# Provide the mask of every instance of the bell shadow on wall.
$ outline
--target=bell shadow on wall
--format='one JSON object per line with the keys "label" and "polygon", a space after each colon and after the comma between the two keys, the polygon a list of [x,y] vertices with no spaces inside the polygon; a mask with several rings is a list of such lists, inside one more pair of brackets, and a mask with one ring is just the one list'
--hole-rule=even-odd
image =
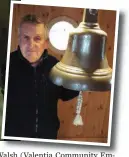
{"label": "bell shadow on wall", "polygon": [[[113,53],[116,57],[116,50],[114,46],[114,41],[116,38],[115,33],[116,15],[118,19],[118,13],[115,11],[90,9],[59,7],[36,5],[20,2],[12,2],[14,9],[12,14],[10,17],[12,19],[12,27],[10,33],[10,40],[12,32],[12,41],[10,41],[10,46],[18,45],[18,50],[12,53],[8,52],[10,59],[10,66],[8,61],[8,65],[10,69],[8,72],[9,80],[5,79],[8,85],[4,92],[8,99],[4,103],[4,109],[2,133],[2,138],[6,139],[34,141],[47,141],[51,142],[64,143],[87,144],[109,146],[110,142],[111,119],[112,115],[115,66],[115,60],[113,66]],[[34,50],[34,42],[32,45],[33,38],[42,41],[38,31],[42,25],[42,23],[38,23],[34,24],[27,22],[27,26],[25,22],[26,21],[31,19],[36,20],[36,16],[30,14],[38,13],[41,9],[41,16],[46,21],[48,26],[54,18],[64,14],[63,17],[67,16],[78,22],[78,27],[74,29],[70,33],[67,48],[61,60],[59,56],[48,44],[47,50],[45,46],[44,52],[39,59],[40,62],[30,62],[31,59],[23,54],[23,47],[18,42],[17,35],[21,35],[24,31],[24,41],[28,42],[31,47],[32,53]],[[20,29],[20,34],[18,34],[19,19],[13,15],[20,17],[24,16],[24,23]],[[37,38],[37,34],[32,33],[32,29],[37,31],[39,36]],[[25,30],[31,25],[30,29],[26,33]],[[29,15],[25,16],[25,11],[27,14],[29,9]],[[17,104],[13,102],[17,100]],[[22,105],[16,105],[21,103],[22,101]],[[42,12],[44,9],[46,13]],[[30,82],[26,83],[28,79]],[[45,38],[47,42],[49,40]],[[18,56],[18,62],[16,59]],[[19,85],[19,80],[21,81]],[[59,124],[58,117],[60,121]]]}

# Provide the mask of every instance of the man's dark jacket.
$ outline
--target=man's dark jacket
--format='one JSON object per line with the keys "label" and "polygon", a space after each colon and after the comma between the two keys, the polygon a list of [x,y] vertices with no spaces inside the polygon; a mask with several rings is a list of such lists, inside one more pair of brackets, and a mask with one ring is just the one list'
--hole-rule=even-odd
{"label": "man's dark jacket", "polygon": [[[7,105],[6,111],[5,132],[5,136],[26,137],[36,138],[55,139],[57,138],[57,133],[60,125],[59,120],[57,114],[57,103],[59,98],[65,101],[73,98],[78,95],[78,92],[70,90],[54,85],[49,79],[49,73],[51,69],[58,61],[54,56],[48,55],[47,50],[45,50],[42,56],[42,60],[39,65],[35,68],[31,66],[29,62],[23,57],[19,48],[16,51],[11,53],[10,57],[9,74],[8,82]],[[1,76],[5,77],[4,76],[4,74]],[[4,73],[4,69],[2,72]],[[3,77],[3,83],[4,79]]]}

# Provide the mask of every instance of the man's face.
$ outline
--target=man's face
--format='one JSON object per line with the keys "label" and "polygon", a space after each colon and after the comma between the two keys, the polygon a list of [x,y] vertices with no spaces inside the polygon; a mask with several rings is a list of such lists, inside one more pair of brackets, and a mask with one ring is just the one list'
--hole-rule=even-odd
{"label": "man's face", "polygon": [[25,59],[26,58],[30,63],[34,63],[39,60],[39,59],[44,51],[45,48],[46,50],[47,45],[47,41],[46,41],[44,36],[45,32],[44,24],[37,24],[25,23],[21,25],[20,29],[19,40],[19,44],[21,51],[21,52]]}

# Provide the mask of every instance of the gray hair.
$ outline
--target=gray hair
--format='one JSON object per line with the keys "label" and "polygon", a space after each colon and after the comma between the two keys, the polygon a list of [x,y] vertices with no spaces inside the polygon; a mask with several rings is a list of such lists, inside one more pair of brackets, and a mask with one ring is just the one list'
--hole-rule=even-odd
{"label": "gray hair", "polygon": [[26,23],[37,24],[44,24],[45,31],[44,36],[45,36],[45,40],[48,40],[49,38],[48,31],[48,27],[47,26],[41,17],[34,14],[28,14],[23,17],[22,18],[20,22],[20,24],[18,30],[18,35],[20,35],[20,29],[22,25],[22,24]]}

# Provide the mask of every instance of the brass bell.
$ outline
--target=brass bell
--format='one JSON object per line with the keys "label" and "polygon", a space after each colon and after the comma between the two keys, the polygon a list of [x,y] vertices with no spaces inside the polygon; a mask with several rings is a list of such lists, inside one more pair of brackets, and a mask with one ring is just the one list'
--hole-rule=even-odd
{"label": "brass bell", "polygon": [[65,87],[65,88],[74,90],[79,91],[86,91],[84,90],[93,91],[106,91],[111,89],[111,85],[112,69],[109,67],[105,51],[107,36],[106,32],[100,29],[97,18],[98,16],[98,10],[94,9],[84,9],[83,20],[79,25],[77,28],[75,28],[71,33],[70,31],[69,38],[67,48],[65,53],[60,62],[57,63],[52,69],[50,73],[50,78],[54,84]]}

